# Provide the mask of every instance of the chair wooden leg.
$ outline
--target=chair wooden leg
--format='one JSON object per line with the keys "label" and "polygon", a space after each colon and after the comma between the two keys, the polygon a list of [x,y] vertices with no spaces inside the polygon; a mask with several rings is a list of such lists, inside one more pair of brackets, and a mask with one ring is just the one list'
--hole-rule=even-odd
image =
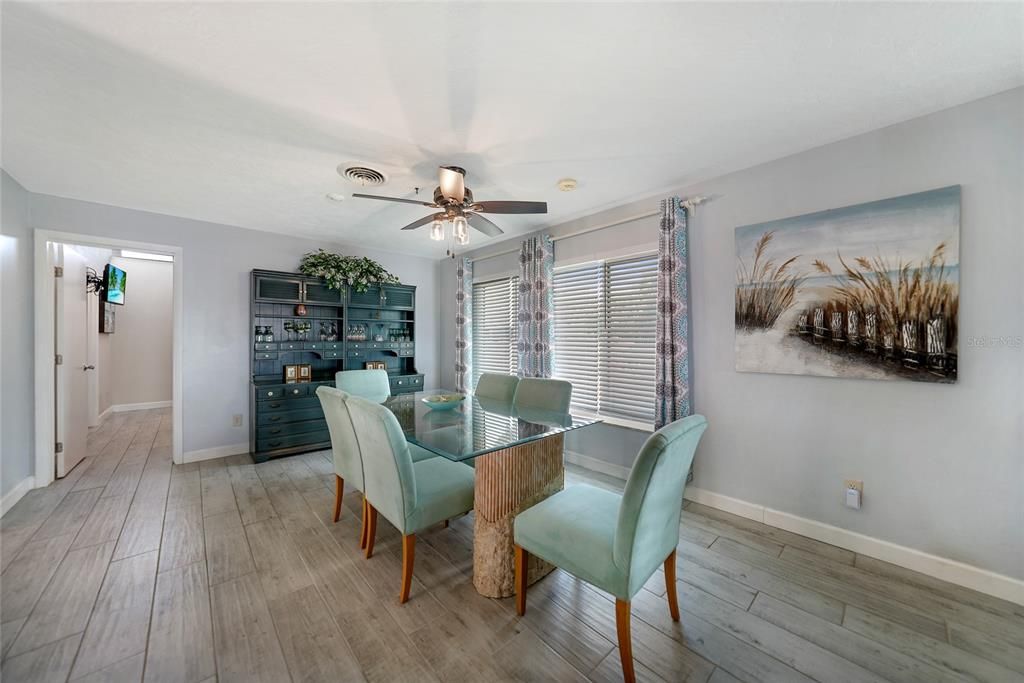
{"label": "chair wooden leg", "polygon": [[400,603],[404,603],[408,600],[413,572],[415,556],[415,545],[416,539],[415,534],[403,535],[402,545],[403,549],[402,582],[400,596]]}
{"label": "chair wooden leg", "polygon": [[515,544],[514,549],[514,554],[516,602],[517,613],[521,616],[525,615],[526,606],[527,584],[527,569],[529,554],[521,547]]}
{"label": "chair wooden leg", "polygon": [[676,571],[676,550],[673,550],[665,561],[664,564],[667,597],[670,613],[672,620],[676,622],[680,621],[680,616],[677,598]]}
{"label": "chair wooden leg", "polygon": [[372,555],[375,539],[377,516],[377,510],[368,502],[366,503],[367,511],[367,528],[365,550],[365,557],[369,559]]}
{"label": "chair wooden leg", "polygon": [[365,495],[362,500],[361,513],[361,525],[359,543],[360,549],[364,549],[366,545],[368,515]]}
{"label": "chair wooden leg", "polygon": [[625,683],[636,683],[631,645],[630,622],[630,603],[616,598],[616,623],[619,649],[624,679]]}
{"label": "chair wooden leg", "polygon": [[335,523],[339,520],[342,508],[342,503],[344,484],[344,479],[336,474],[335,479],[336,486],[335,489],[335,499],[333,520]]}

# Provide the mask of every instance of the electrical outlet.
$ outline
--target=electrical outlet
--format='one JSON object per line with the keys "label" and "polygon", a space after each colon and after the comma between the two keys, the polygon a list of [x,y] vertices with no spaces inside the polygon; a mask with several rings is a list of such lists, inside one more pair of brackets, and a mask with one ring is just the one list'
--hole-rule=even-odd
{"label": "electrical outlet", "polygon": [[859,480],[844,480],[844,489],[845,505],[850,508],[857,510],[861,508],[862,504],[863,488],[863,482]]}
{"label": "electrical outlet", "polygon": [[236,427],[242,426],[243,422],[243,416],[240,414],[233,415],[232,425]]}

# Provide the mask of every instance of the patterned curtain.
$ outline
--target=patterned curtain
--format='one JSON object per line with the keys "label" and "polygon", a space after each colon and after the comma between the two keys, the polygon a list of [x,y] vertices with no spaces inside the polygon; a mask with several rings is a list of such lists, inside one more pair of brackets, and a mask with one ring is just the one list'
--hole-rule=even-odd
{"label": "patterned curtain", "polygon": [[523,240],[520,255],[520,273],[518,307],[519,315],[517,337],[518,371],[520,377],[546,378],[552,375],[552,360],[553,332],[551,323],[553,266],[553,242],[548,234]]}
{"label": "patterned curtain", "polygon": [[658,309],[656,358],[656,429],[691,414],[689,338],[688,289],[688,243],[687,210],[682,207],[678,196],[661,201],[662,215],[659,234],[658,283],[657,299]]}
{"label": "patterned curtain", "polygon": [[458,264],[456,273],[457,279],[456,306],[456,357],[455,361],[456,381],[456,390],[465,394],[471,389],[470,385],[472,376],[472,296],[473,267],[472,263],[467,257],[463,257]]}

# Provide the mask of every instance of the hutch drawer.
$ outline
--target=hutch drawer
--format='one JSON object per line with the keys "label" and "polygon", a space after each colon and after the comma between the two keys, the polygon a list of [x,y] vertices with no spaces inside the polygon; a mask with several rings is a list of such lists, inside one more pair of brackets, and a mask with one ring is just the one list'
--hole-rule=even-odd
{"label": "hutch drawer", "polygon": [[321,444],[326,445],[330,443],[329,431],[325,430],[287,436],[278,436],[266,438],[257,438],[256,442],[258,451],[267,451],[298,446]]}
{"label": "hutch drawer", "polygon": [[392,394],[404,393],[409,392],[418,391],[423,388],[423,375],[403,375],[390,377],[391,388]]}
{"label": "hutch drawer", "polygon": [[267,439],[284,436],[288,436],[326,430],[326,422],[322,420],[307,421],[269,425],[257,427],[257,439]]}
{"label": "hutch drawer", "polygon": [[303,398],[288,398],[277,400],[261,401],[257,406],[257,413],[271,412],[283,410],[294,410],[298,409],[320,407],[319,397],[314,396]]}
{"label": "hutch drawer", "polygon": [[322,408],[317,406],[295,410],[283,410],[257,413],[257,427],[262,426],[278,424],[284,424],[309,420],[324,420]]}

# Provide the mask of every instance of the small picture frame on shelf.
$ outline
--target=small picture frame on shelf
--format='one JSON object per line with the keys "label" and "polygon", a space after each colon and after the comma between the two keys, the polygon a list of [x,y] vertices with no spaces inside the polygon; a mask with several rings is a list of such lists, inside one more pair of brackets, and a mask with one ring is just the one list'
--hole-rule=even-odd
{"label": "small picture frame on shelf", "polygon": [[365,369],[377,369],[386,370],[386,363],[383,361],[366,361],[364,365]]}
{"label": "small picture frame on shelf", "polygon": [[311,382],[312,376],[312,364],[297,364],[298,374],[298,382],[303,383]]}
{"label": "small picture frame on shelf", "polygon": [[299,381],[299,365],[293,364],[287,364],[283,366],[283,375],[285,383],[295,383]]}

